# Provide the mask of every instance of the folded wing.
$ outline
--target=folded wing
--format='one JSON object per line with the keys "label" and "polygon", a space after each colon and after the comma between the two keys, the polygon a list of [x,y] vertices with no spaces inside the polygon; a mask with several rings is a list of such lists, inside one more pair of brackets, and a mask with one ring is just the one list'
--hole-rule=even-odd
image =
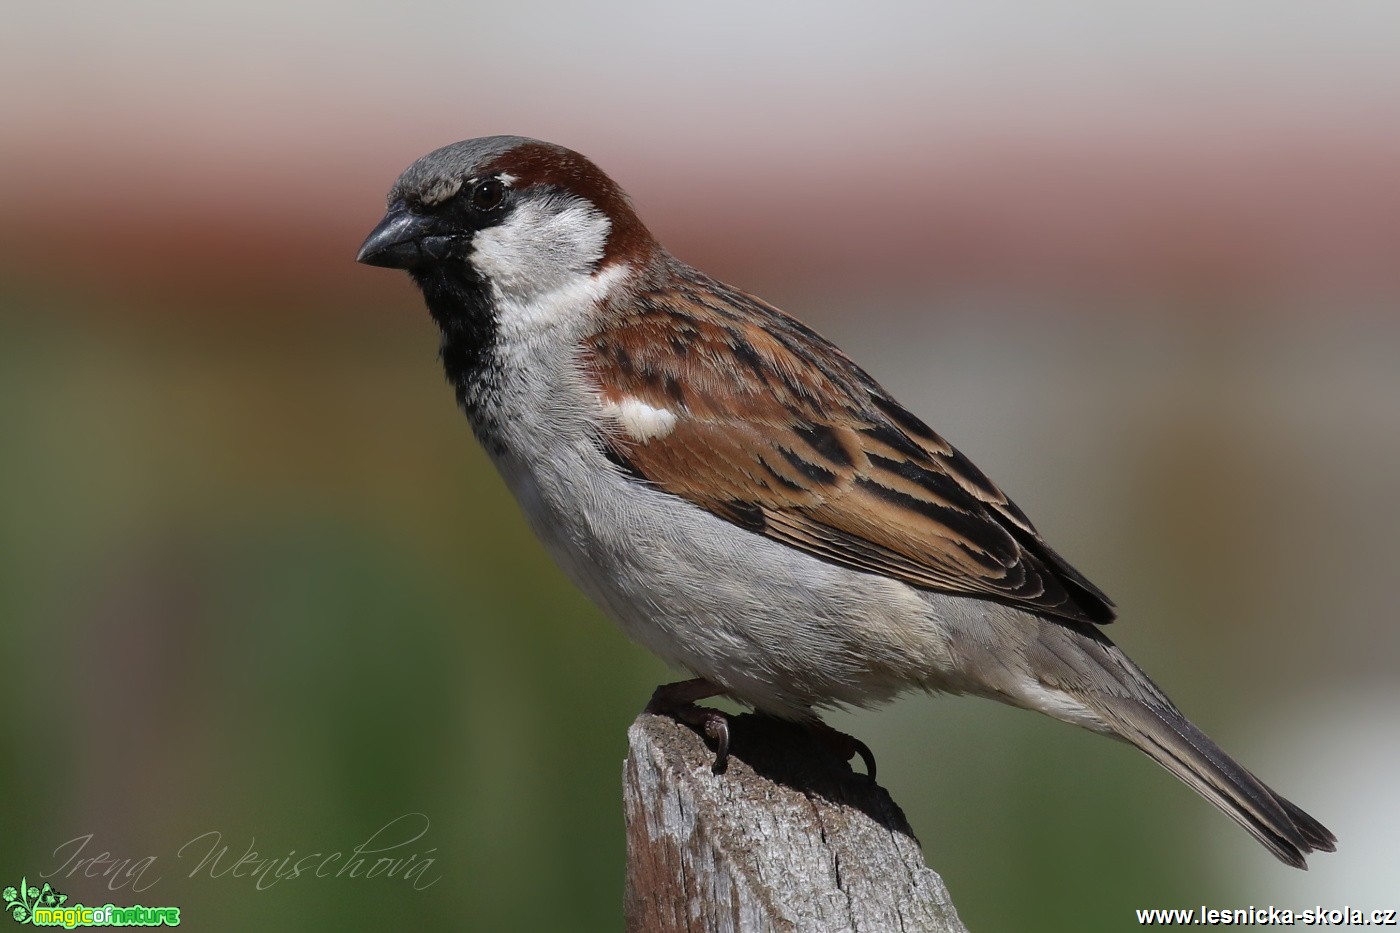
{"label": "folded wing", "polygon": [[1115,617],[1110,600],[1044,543],[1026,516],[965,457],[905,409],[834,346],[798,322],[754,298],[690,271],[693,284],[647,294],[584,346],[584,363],[609,411],[626,411],[630,405],[665,413],[664,430],[631,430],[624,420],[604,419],[602,440],[610,457],[631,473],[726,520],[836,564],[893,577],[920,588],[993,600],[1066,621],[1104,624]]}

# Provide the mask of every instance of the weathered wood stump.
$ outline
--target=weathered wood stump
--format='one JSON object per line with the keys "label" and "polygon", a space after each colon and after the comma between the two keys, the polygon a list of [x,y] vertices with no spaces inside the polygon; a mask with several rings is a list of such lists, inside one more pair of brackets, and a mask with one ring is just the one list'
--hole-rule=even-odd
{"label": "weathered wood stump", "polygon": [[849,767],[805,729],[766,717],[745,714],[731,720],[732,754],[726,774],[712,774],[713,752],[694,730],[667,717],[643,713],[629,729],[629,754],[623,771],[628,850],[626,889],[627,930],[633,933],[761,933],[765,931],[882,933],[886,931],[966,931],[939,876],[925,866],[920,847],[899,808],[884,789]]}

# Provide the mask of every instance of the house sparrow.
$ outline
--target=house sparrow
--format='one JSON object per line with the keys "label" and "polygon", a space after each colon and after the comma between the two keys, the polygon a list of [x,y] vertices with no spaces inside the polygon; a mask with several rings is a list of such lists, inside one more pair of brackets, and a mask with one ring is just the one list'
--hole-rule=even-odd
{"label": "house sparrow", "polygon": [[1282,861],[1301,868],[1307,852],[1334,850],[1335,838],[1316,820],[1263,784],[1208,739],[1101,630],[1115,615],[1112,602],[1045,542],[1023,512],[973,464],[898,402],[836,347],[780,310],[682,263],[652,238],[619,186],[579,153],[533,139],[500,135],[450,144],[415,161],[390,190],[388,212],[358,252],[358,262],[408,270],[442,332],[441,358],[460,405],[534,528],[559,565],[631,638],[697,678],[659,688],[652,705],[704,724],[725,753],[725,719],[693,701],[722,694],[774,716],[817,724],[817,707],[877,704],[907,689],[978,695],[1043,713],[1136,746],[1239,823]]}

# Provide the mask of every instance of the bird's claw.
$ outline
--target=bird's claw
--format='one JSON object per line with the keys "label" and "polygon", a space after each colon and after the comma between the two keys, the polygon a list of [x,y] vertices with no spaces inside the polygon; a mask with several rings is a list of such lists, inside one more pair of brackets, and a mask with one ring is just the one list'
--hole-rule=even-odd
{"label": "bird's claw", "polygon": [[872,751],[866,743],[848,734],[835,729],[820,720],[814,720],[809,723],[809,727],[814,736],[834,754],[842,760],[849,762],[858,755],[862,760],[868,777],[873,783],[876,778],[876,762]]}
{"label": "bird's claw", "polygon": [[705,737],[716,744],[716,756],[711,768],[714,774],[723,774],[727,770],[730,742],[729,721],[727,715],[717,710],[696,705],[695,701],[717,695],[721,692],[720,688],[701,678],[664,685],[657,688],[646,708],[647,712],[671,716],[700,730]]}

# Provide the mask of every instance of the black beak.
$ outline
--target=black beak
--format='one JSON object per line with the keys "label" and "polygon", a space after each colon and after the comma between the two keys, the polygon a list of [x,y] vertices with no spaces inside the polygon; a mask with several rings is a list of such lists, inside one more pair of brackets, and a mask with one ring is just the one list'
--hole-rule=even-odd
{"label": "black beak", "polygon": [[449,257],[458,238],[437,233],[435,218],[413,212],[401,202],[395,202],[363,243],[356,257],[357,262],[380,267],[410,269]]}

